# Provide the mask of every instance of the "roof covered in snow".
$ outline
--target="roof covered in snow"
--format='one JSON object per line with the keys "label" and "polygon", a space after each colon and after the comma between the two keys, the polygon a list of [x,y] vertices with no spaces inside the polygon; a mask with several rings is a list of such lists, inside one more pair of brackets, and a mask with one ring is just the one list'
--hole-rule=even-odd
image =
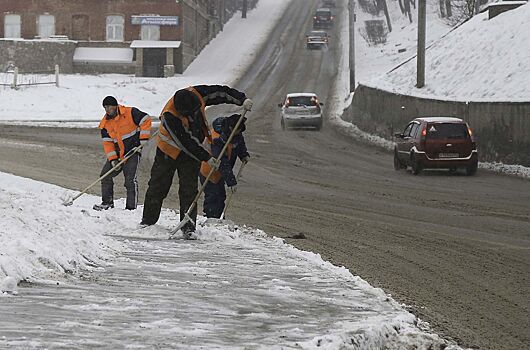
{"label": "roof covered in snow", "polygon": [[181,44],[181,41],[159,41],[139,40],[135,40],[131,43],[130,47],[133,48],[179,48]]}

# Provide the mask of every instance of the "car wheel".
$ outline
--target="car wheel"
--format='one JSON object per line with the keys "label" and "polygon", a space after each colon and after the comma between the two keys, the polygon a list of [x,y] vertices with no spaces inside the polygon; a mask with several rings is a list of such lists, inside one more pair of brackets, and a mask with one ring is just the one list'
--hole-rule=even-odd
{"label": "car wheel", "polygon": [[469,176],[475,175],[477,171],[478,167],[478,160],[475,156],[472,160],[471,164],[469,164],[466,168],[466,175]]}
{"label": "car wheel", "polygon": [[405,166],[399,159],[397,152],[397,150],[395,150],[394,153],[394,168],[396,171],[401,170],[406,168],[406,164]]}
{"label": "car wheel", "polygon": [[420,160],[419,161],[414,153],[411,156],[411,164],[412,172],[414,175],[418,175],[423,169],[423,167]]}
{"label": "car wheel", "polygon": [[318,131],[320,131],[322,127],[322,122],[321,122],[315,126],[315,130]]}

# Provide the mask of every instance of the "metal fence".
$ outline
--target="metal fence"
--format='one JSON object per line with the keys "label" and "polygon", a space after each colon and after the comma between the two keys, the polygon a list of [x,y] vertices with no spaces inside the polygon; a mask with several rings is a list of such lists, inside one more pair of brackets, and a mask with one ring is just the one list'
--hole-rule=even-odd
{"label": "metal fence", "polygon": [[23,72],[19,71],[18,67],[8,67],[3,77],[2,81],[0,81],[0,86],[8,86],[13,89],[16,89],[22,86],[52,85],[59,87],[59,75],[60,71],[58,65],[56,65],[54,70],[41,71]]}

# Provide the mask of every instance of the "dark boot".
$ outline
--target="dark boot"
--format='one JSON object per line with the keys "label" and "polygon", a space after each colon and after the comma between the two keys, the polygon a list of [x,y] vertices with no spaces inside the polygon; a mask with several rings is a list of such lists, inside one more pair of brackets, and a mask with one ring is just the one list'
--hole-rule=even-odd
{"label": "dark boot", "polygon": [[103,202],[100,204],[95,204],[93,207],[93,209],[98,211],[107,210],[111,208],[114,208],[114,204],[112,203],[107,203]]}

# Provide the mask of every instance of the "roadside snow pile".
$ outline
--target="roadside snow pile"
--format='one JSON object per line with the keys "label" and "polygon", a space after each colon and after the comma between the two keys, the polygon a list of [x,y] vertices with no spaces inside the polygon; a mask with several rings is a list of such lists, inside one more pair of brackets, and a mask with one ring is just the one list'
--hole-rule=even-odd
{"label": "roadside snow pile", "polygon": [[21,280],[34,281],[52,281],[56,278],[63,278],[64,274],[90,268],[96,265],[103,265],[122,247],[114,241],[102,236],[107,230],[104,225],[95,225],[92,219],[81,213],[78,207],[64,207],[60,198],[65,195],[65,190],[59,187],[21,178],[0,172],[0,287],[2,291],[16,292],[12,287]]}
{"label": "roadside snow pile", "polygon": [[366,82],[368,86],[403,94],[424,97],[462,101],[514,101],[526,102],[530,100],[530,36],[530,3],[489,20],[486,13],[478,15],[434,44],[426,53],[426,86],[421,89],[415,89],[416,69],[416,59],[411,60],[396,70],[376,79]]}

